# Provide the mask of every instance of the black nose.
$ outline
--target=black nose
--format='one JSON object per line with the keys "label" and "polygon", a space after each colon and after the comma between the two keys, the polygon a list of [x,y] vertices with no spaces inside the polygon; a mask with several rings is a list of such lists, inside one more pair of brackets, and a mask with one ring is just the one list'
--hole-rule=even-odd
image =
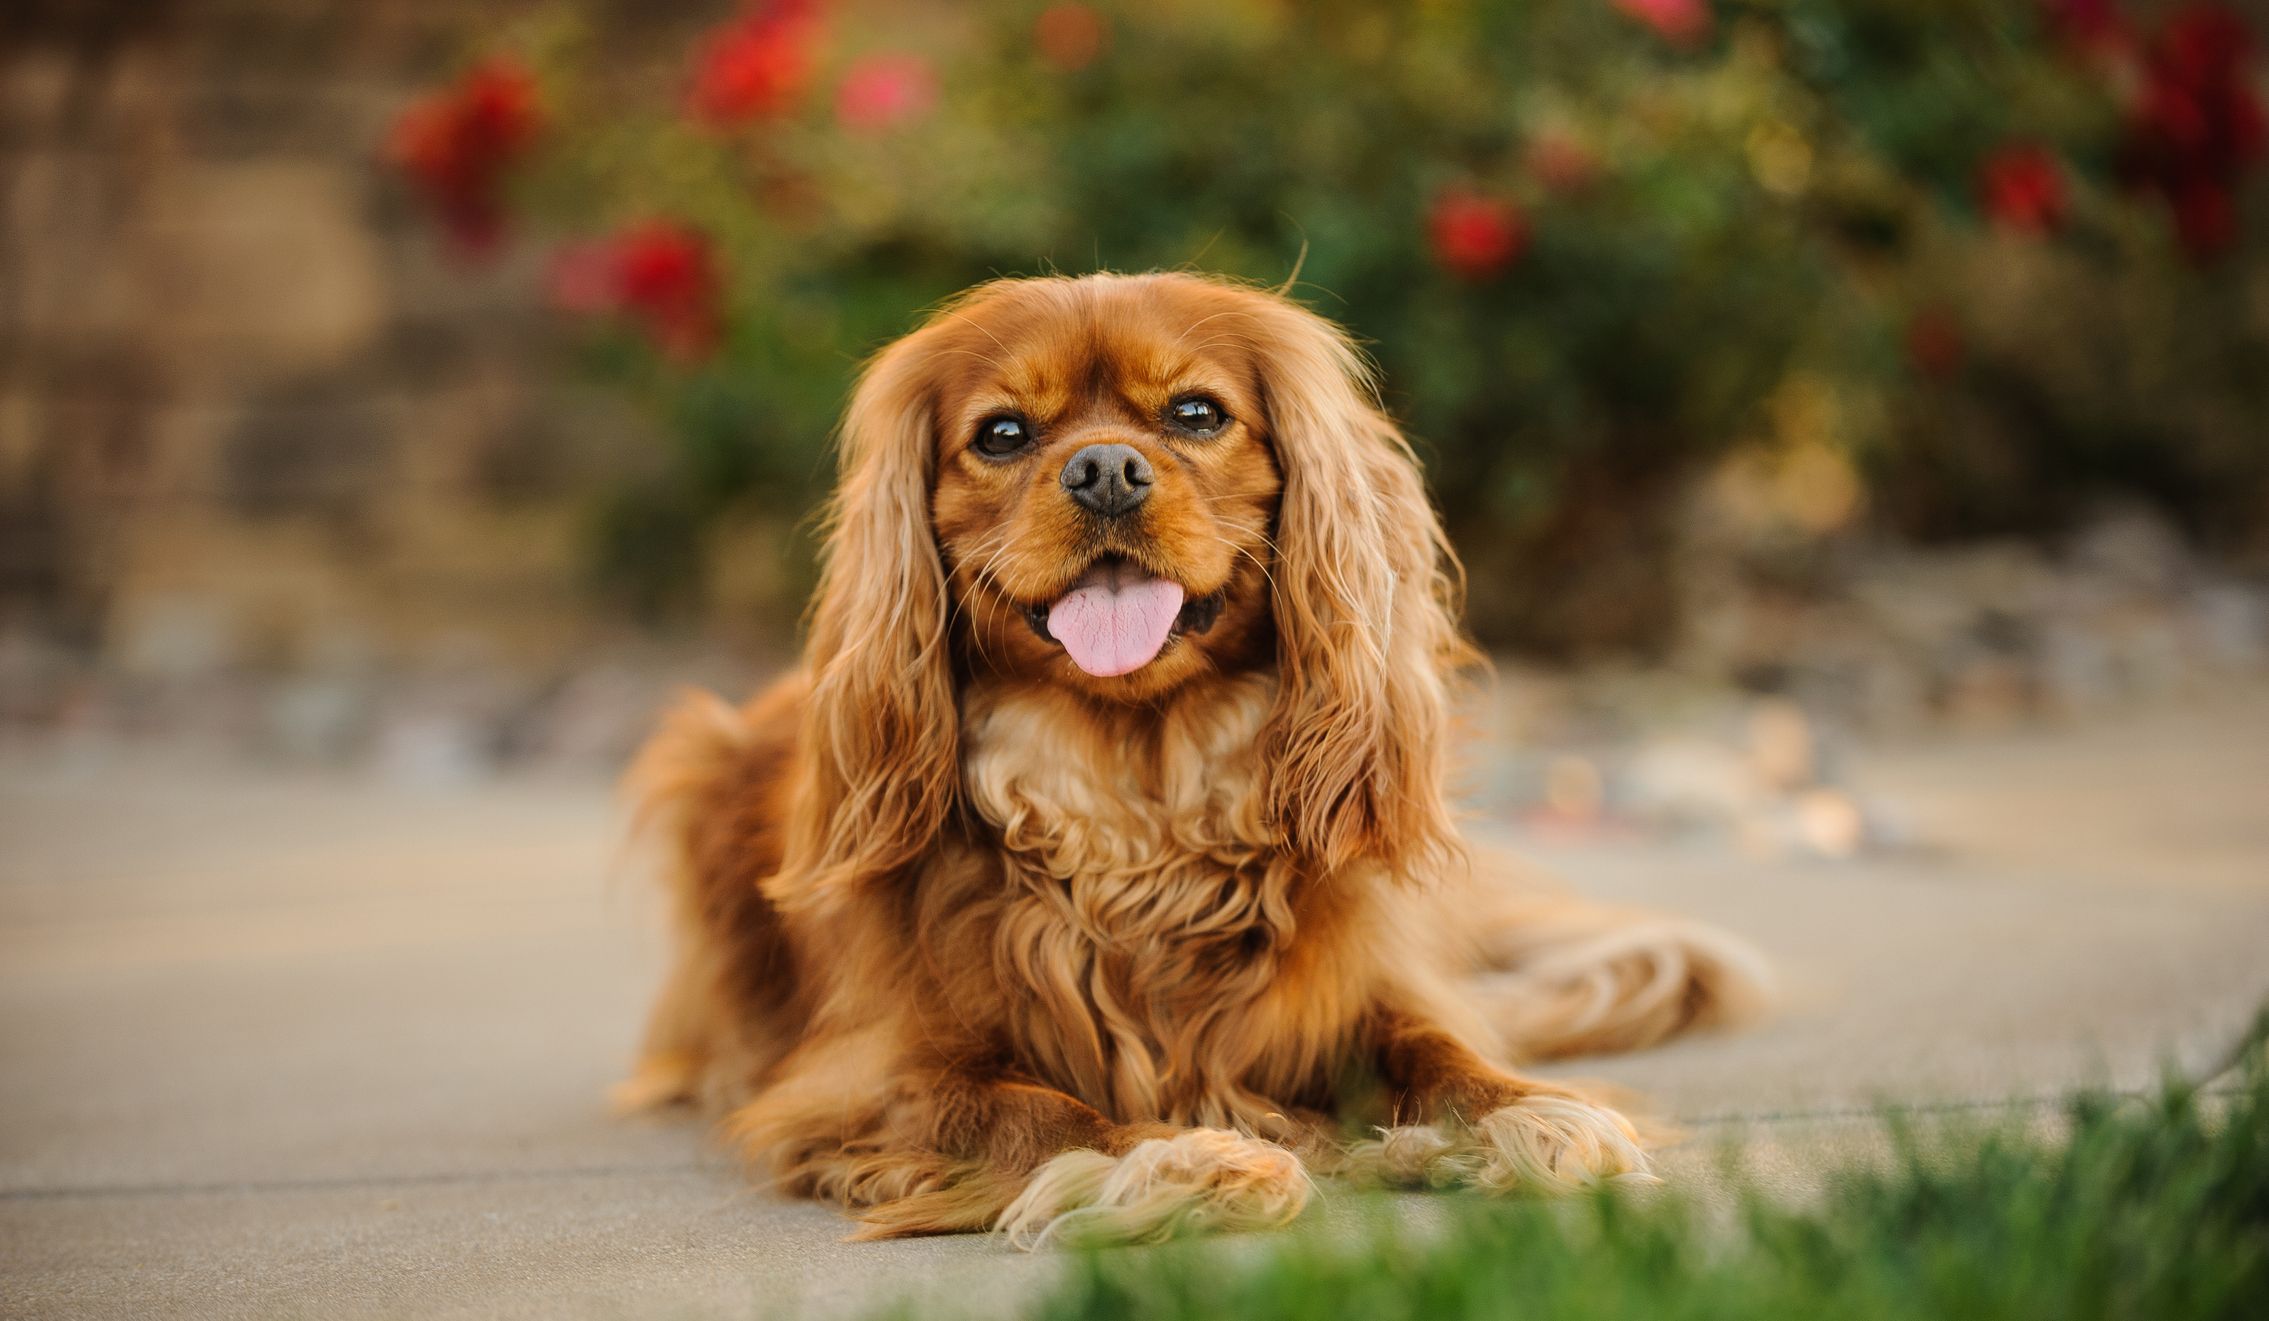
{"label": "black nose", "polygon": [[1105,517],[1118,517],[1137,509],[1147,497],[1155,478],[1149,462],[1134,447],[1124,444],[1099,444],[1086,446],[1073,455],[1062,470],[1059,479],[1070,497],[1083,506]]}

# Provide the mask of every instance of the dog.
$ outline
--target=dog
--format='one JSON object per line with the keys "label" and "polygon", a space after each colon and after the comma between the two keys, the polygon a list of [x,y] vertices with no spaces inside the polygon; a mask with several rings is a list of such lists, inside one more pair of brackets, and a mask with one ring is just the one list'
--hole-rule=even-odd
{"label": "dog", "polygon": [[996,280],[953,301],[866,366],[840,429],[840,471],[801,669],[741,708],[698,694],[670,714],[627,778],[644,811],[675,837],[676,950],[622,1107],[696,1103],[725,1116],[725,1133],[791,1192],[841,1203],[865,1238],[996,1229],[1018,1244],[1150,1240],[1182,1229],[1271,1227],[1299,1215],[1318,1172],[1397,1183],[1550,1191],[1648,1175],[1640,1129],[1595,1096],[1512,1072],[1506,1061],[1639,1046],[1751,1011],[1763,991],[1755,955],[1699,924],[1597,908],[1539,887],[1477,877],[1445,793],[1455,687],[1477,656],[1458,628],[1459,573],[1414,461],[1348,335],[1280,293],[1185,273]]}

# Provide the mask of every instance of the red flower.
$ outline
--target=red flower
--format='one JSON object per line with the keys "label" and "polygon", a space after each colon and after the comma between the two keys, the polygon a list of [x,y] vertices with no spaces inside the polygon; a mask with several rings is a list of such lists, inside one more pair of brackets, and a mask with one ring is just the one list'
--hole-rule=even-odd
{"label": "red flower", "polygon": [[2172,15],[2161,31],[2152,53],[2153,63],[2178,80],[2198,87],[2242,78],[2251,52],[2252,34],[2244,19],[2230,10],[2211,4],[2194,4]]}
{"label": "red flower", "polygon": [[2054,230],[2061,222],[2068,202],[2063,168],[2053,153],[2034,144],[2001,147],[1980,166],[1977,186],[1982,207],[1996,222],[2019,232],[2044,233]]}
{"label": "red flower", "polygon": [[2097,56],[2116,55],[2133,45],[2133,33],[2116,0],[2040,0],[2048,27],[2067,48],[2084,55]]}
{"label": "red flower", "polygon": [[864,133],[879,133],[925,115],[936,105],[938,91],[936,75],[925,58],[912,54],[877,54],[860,59],[847,70],[837,93],[837,118],[847,130]]}
{"label": "red flower", "polygon": [[786,111],[811,82],[818,25],[817,4],[812,0],[775,0],[713,30],[698,45],[687,103],[690,114],[716,127],[727,128]]}
{"label": "red flower", "polygon": [[2242,176],[2259,162],[2269,144],[2269,125],[2251,71],[2252,33],[2243,20],[2231,11],[2210,5],[2194,5],[2172,15],[2150,46],[2145,63],[2145,84],[2132,109],[2123,161],[2129,179],[2165,198],[2173,210],[2178,237],[2194,258],[2205,259],[2221,253],[2237,239],[2236,194]]}
{"label": "red flower", "polygon": [[704,234],[676,222],[655,220],[630,226],[605,239],[566,246],[553,259],[550,284],[554,306],[581,315],[623,315],[636,322],[664,352],[681,361],[698,361],[714,352],[722,332],[721,287],[714,249]]}
{"label": "red flower", "polygon": [[1714,16],[1708,0],[1614,0],[1615,7],[1629,17],[1652,29],[1661,39],[1675,46],[1692,47],[1707,39],[1712,31]]}
{"label": "red flower", "polygon": [[1450,189],[1437,196],[1428,218],[1428,232],[1434,260],[1453,274],[1468,280],[1484,280],[1499,274],[1513,264],[1526,248],[1531,234],[1526,219],[1513,204],[1464,190]]}
{"label": "red flower", "polygon": [[1042,57],[1058,68],[1068,72],[1075,72],[1091,64],[1106,44],[1109,34],[1106,20],[1088,5],[1076,3],[1056,4],[1041,13],[1035,23],[1034,42]]}
{"label": "red flower", "polygon": [[1953,314],[1943,307],[1930,307],[1918,312],[1909,322],[1905,337],[1905,349],[1910,362],[1919,373],[1932,378],[1942,378],[1952,375],[1961,364],[1966,348],[1960,326]]}
{"label": "red flower", "polygon": [[2229,188],[2207,180],[2193,180],[2171,198],[2178,237],[2186,251],[2201,259],[2213,257],[2227,250],[2237,238],[2235,199]]}
{"label": "red flower", "polygon": [[386,153],[437,211],[447,232],[466,252],[479,254],[494,249],[503,232],[502,186],[506,172],[529,151],[544,125],[539,94],[533,77],[521,64],[495,57],[467,71],[457,82],[414,103],[395,120]]}

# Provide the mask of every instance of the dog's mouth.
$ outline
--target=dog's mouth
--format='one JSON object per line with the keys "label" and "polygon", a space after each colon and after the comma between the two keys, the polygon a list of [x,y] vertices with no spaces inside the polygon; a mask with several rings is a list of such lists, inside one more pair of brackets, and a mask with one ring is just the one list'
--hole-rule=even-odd
{"label": "dog's mouth", "polygon": [[1180,637],[1205,634],[1217,622],[1225,599],[1222,591],[1192,600],[1180,584],[1154,575],[1122,557],[1109,556],[1098,561],[1057,600],[1024,606],[1024,618],[1037,635],[1059,644],[1084,672],[1101,678],[1123,675],[1148,664]]}

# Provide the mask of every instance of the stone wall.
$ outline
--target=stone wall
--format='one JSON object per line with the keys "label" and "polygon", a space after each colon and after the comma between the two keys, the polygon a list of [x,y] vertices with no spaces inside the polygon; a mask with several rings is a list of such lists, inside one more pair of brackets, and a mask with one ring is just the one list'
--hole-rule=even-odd
{"label": "stone wall", "polygon": [[592,492],[642,466],[653,439],[619,400],[563,383],[537,291],[540,256],[526,245],[479,269],[445,253],[378,158],[388,125],[409,97],[447,72],[476,35],[512,19],[512,9],[432,0],[215,0],[209,3],[93,0],[36,5],[20,14],[0,60],[0,635],[11,716],[33,717],[78,691],[56,676],[93,670],[151,682],[468,666],[539,672],[603,640],[613,626],[591,598],[583,553]]}

